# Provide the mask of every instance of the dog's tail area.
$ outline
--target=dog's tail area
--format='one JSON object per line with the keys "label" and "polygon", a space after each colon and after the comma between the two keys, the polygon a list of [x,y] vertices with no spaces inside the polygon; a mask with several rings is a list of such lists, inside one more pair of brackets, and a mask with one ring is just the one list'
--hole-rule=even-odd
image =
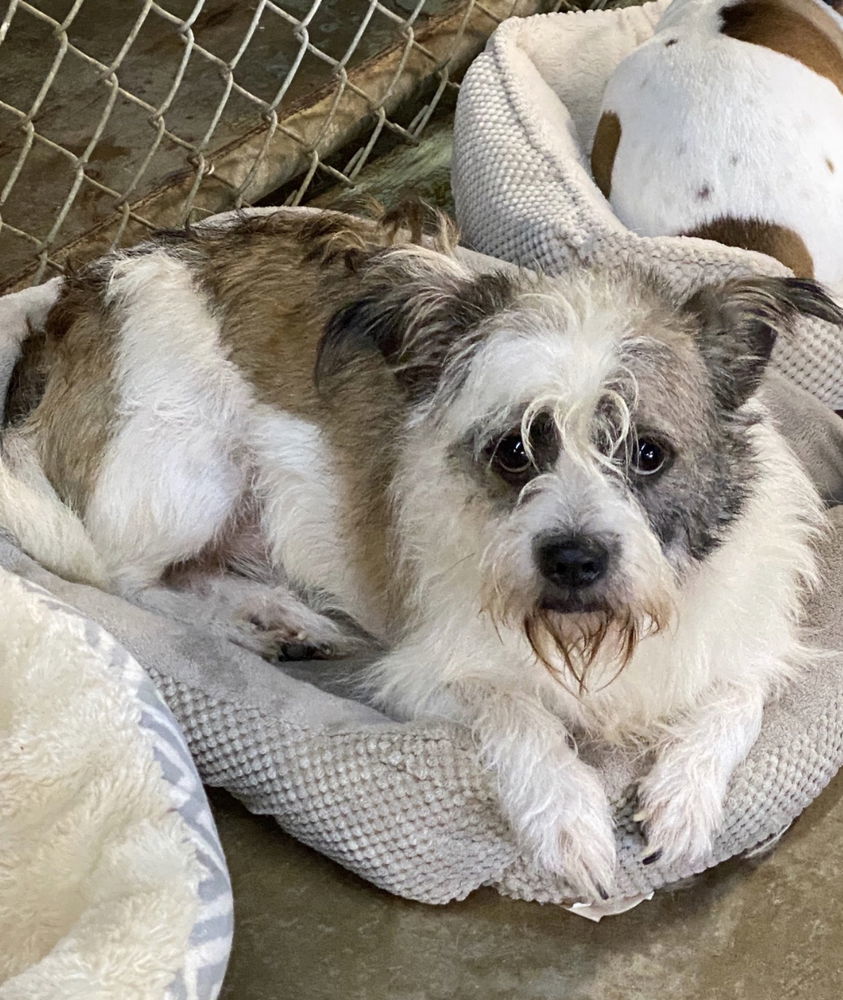
{"label": "dog's tail area", "polygon": [[108,589],[108,576],[104,564],[81,520],[55,493],[26,445],[10,435],[0,447],[0,526],[10,532],[24,552],[45,568],[67,580]]}
{"label": "dog's tail area", "polygon": [[[24,552],[44,567],[65,579],[108,589],[108,576],[103,562],[81,520],[56,494],[28,444],[11,429],[0,440],[0,528],[10,532]],[[60,293],[62,279],[56,278],[42,285],[0,297],[0,424],[3,423],[9,384],[24,341],[33,330],[41,327]]]}

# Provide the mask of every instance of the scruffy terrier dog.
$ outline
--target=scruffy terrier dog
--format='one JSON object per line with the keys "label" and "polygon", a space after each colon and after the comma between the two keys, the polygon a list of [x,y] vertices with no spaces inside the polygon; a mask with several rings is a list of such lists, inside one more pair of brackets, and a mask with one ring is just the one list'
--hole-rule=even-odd
{"label": "scruffy terrier dog", "polygon": [[842,4],[813,0],[674,0],[663,14],[652,37],[621,62],[607,84],[592,154],[592,173],[621,222],[642,236],[675,235],[695,236],[770,255],[792,269],[796,275],[835,284],[843,280],[843,30]]}
{"label": "scruffy terrier dog", "polygon": [[572,733],[649,746],[655,762],[638,790],[648,855],[686,861],[706,852],[718,825],[727,782],[757,737],[765,701],[806,659],[796,629],[805,587],[815,574],[811,543],[820,517],[819,498],[755,396],[775,338],[801,312],[840,324],[843,314],[815,283],[798,279],[746,278],[677,301],[652,278],[581,273],[552,279],[514,270],[476,274],[446,247],[411,245],[379,225],[339,214],[279,213],[160,236],[133,251],[109,256],[71,276],[42,336],[28,339],[11,388],[7,456],[40,472],[83,521],[113,588],[143,601],[179,568],[181,586],[234,589],[242,611],[232,633],[246,646],[293,640],[345,654],[358,638],[300,598],[317,593],[386,647],[369,675],[377,702],[398,718],[445,717],[471,726],[484,762],[495,772],[501,805],[525,851],[588,898],[612,886],[615,854],[612,817],[599,777],[578,755]]}

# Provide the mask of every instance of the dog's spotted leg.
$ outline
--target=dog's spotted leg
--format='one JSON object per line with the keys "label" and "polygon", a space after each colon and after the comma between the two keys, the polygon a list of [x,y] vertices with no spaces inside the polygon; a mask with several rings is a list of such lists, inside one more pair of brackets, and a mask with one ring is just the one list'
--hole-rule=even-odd
{"label": "dog's spotted leg", "polygon": [[693,865],[710,852],[714,836],[722,823],[724,799],[733,771],[745,758],[758,736],[761,726],[764,698],[760,690],[732,685],[719,688],[688,717],[670,727],[666,740],[660,745],[652,768],[638,786],[639,809],[634,818],[640,823],[646,843],[642,858],[645,865],[661,861],[667,864]]}

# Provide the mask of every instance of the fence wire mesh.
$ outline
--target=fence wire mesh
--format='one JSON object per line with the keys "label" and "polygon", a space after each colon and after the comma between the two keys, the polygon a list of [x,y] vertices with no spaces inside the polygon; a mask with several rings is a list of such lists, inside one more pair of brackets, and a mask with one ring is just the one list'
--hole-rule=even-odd
{"label": "fence wire mesh", "polygon": [[164,0],[11,0],[0,23],[0,291],[56,274],[68,258],[87,258],[112,246],[132,244],[154,228],[174,225],[265,199],[296,205],[326,181],[351,188],[363,167],[388,142],[418,143],[434,115],[452,101],[460,74],[503,17],[605,4],[531,0],[315,0]]}

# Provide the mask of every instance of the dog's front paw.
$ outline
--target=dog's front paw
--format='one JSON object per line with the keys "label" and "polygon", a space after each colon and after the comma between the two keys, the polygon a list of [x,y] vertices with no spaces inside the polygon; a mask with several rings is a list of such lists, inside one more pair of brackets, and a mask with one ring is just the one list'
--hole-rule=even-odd
{"label": "dog's front paw", "polygon": [[606,899],[614,886],[616,863],[616,844],[611,810],[604,791],[593,772],[585,765],[577,762],[564,768],[565,781],[536,790],[541,800],[528,806],[526,814],[512,819],[519,842],[537,866],[564,878],[576,897],[591,900],[598,898]]}
{"label": "dog's front paw", "polygon": [[722,792],[714,783],[692,779],[684,769],[673,768],[666,762],[657,762],[651,771],[640,783],[638,789],[638,808],[633,820],[639,823],[646,845],[641,858],[645,865],[660,861],[666,864],[693,867],[710,853],[714,834],[722,822],[723,812]]}
{"label": "dog's front paw", "polygon": [[564,824],[559,832],[559,849],[555,865],[550,866],[563,876],[578,897],[588,900],[598,898],[607,899],[614,886],[617,859],[614,829],[609,813],[596,822],[593,817],[578,816]]}

